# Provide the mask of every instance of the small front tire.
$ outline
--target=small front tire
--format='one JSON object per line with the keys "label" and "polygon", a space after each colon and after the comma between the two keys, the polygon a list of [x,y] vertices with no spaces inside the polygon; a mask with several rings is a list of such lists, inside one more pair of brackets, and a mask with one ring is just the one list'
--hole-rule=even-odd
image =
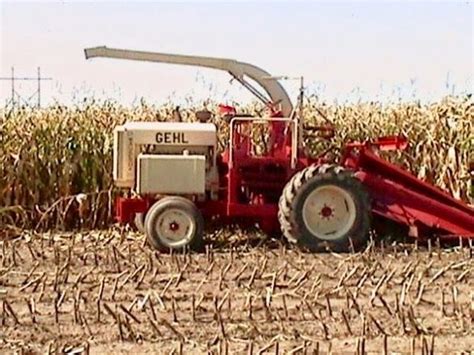
{"label": "small front tire", "polygon": [[145,214],[143,213],[136,213],[134,218],[133,225],[136,229],[138,232],[143,233],[145,232]]}
{"label": "small front tire", "polygon": [[161,199],[152,206],[147,213],[145,219],[145,233],[150,244],[155,248],[162,251],[175,250],[183,250],[188,249],[196,251],[201,251],[204,246],[203,236],[204,222],[202,215],[193,202],[185,198],[176,196],[169,196]]}

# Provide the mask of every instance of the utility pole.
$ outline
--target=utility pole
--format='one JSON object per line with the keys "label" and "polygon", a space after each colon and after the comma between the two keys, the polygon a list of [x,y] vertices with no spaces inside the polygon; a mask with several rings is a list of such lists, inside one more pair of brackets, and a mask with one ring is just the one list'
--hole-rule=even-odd
{"label": "utility pole", "polygon": [[12,105],[14,105],[15,93],[14,85],[15,81],[14,71],[14,67],[11,67],[11,99]]}
{"label": "utility pole", "polygon": [[[41,108],[41,82],[44,80],[53,80],[49,77],[41,77],[41,69],[39,66],[37,69],[37,77],[15,77],[15,71],[13,66],[11,69],[11,77],[0,77],[0,80],[5,81],[10,81],[11,85],[11,103],[13,107],[15,104],[19,103],[21,99],[29,105],[30,99],[36,96],[37,100],[37,108]],[[37,88],[35,92],[27,100],[23,99],[15,89],[15,83],[18,81],[37,81]],[[15,100],[15,94],[18,99],[19,100]]]}
{"label": "utility pole", "polygon": [[38,73],[37,80],[38,78],[37,83],[37,107],[40,108],[41,106],[41,78],[40,67],[38,67],[37,70],[37,75]]}

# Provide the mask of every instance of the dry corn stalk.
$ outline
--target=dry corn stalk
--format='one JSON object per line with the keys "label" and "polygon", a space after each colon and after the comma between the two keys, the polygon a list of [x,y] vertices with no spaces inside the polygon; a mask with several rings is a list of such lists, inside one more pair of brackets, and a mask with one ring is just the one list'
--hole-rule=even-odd
{"label": "dry corn stalk", "polygon": [[[151,121],[171,119],[174,107],[171,103],[158,107],[141,102],[137,107],[128,108],[110,101],[98,102],[86,100],[81,105],[68,107],[58,105],[39,110],[24,108],[12,110],[0,109],[0,207],[0,224],[14,224],[18,226],[42,229],[53,227],[67,228],[80,226],[93,227],[106,226],[111,220],[111,203],[113,196],[111,173],[112,169],[112,131],[115,126],[130,120],[142,120]],[[341,146],[349,140],[364,140],[383,135],[402,133],[408,137],[411,144],[406,152],[391,153],[390,159],[401,164],[411,172],[448,191],[458,198],[466,200],[472,199],[469,163],[474,161],[474,101],[470,95],[460,97],[447,97],[441,101],[432,104],[408,103],[369,103],[330,105],[321,102],[314,96],[307,99],[304,111],[304,122],[311,125],[324,123],[326,118],[337,127],[337,136],[331,143],[306,137],[306,144],[314,154],[330,148],[336,157]],[[221,150],[228,138],[228,124],[214,115],[213,121],[218,125]],[[200,105],[189,101],[189,109],[180,111],[183,121],[195,121],[194,112]],[[258,105],[237,108],[239,112],[258,113],[262,108]],[[260,130],[253,139],[263,139],[264,134]]]}

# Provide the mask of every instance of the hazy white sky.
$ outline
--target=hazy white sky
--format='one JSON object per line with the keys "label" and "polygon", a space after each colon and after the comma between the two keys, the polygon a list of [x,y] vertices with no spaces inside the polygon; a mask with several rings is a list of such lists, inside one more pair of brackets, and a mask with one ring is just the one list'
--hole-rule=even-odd
{"label": "hazy white sky", "polygon": [[[361,2],[283,1],[185,2],[87,2],[73,1],[25,2],[0,0],[0,76],[8,76],[13,65],[18,76],[36,76],[36,67],[41,66],[44,75],[53,77],[54,81],[43,84],[43,102],[55,98],[65,103],[86,96],[112,97],[127,104],[142,96],[157,103],[170,97],[179,102],[188,94],[200,100],[209,96],[222,102],[233,98],[245,100],[249,98],[237,83],[229,84],[228,74],[210,70],[162,64],[131,62],[108,59],[84,60],[83,48],[105,44],[110,47],[226,57],[253,63],[276,75],[304,76],[310,93],[316,92],[328,100],[361,98],[369,100],[382,100],[391,97],[434,99],[449,92],[472,92],[474,72],[473,25],[473,1],[435,2],[431,1]],[[10,82],[0,82],[0,103],[10,98]],[[16,90],[26,98],[34,92],[36,83],[22,84]],[[293,99],[296,94],[297,82],[286,82]]]}

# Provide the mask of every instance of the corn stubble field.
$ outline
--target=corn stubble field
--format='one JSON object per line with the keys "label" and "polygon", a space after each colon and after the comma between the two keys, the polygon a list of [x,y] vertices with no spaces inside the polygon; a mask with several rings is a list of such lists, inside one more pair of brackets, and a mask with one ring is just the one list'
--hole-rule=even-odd
{"label": "corn stubble field", "polygon": [[113,353],[119,352],[200,353],[229,354],[236,353],[359,353],[406,353],[429,354],[472,350],[474,346],[473,248],[460,248],[447,251],[434,246],[428,251],[418,251],[415,246],[377,247],[358,254],[309,254],[280,245],[267,243],[257,247],[229,243],[203,254],[160,254],[153,251],[144,243],[144,238],[133,234],[109,231],[73,234],[24,235],[22,239],[4,242],[1,253],[1,346],[4,350],[37,351],[55,353],[74,352]]}
{"label": "corn stubble field", "polygon": [[[111,187],[111,132],[114,126],[128,120],[167,120],[172,114],[172,104],[156,107],[143,103],[133,109],[109,102],[95,103],[90,100],[76,107],[52,107],[41,110],[1,110],[0,119],[0,353],[123,353],[130,352],[242,354],[385,353],[421,354],[467,352],[474,350],[474,245],[440,246],[437,241],[424,245],[375,240],[364,252],[344,254],[309,254],[290,246],[276,236],[269,238],[258,232],[224,227],[210,230],[206,238],[212,242],[204,254],[160,253],[150,249],[142,235],[111,225],[112,200],[115,192]],[[474,148],[474,103],[471,96],[451,97],[430,105],[415,103],[326,105],[313,98],[309,99],[305,111],[305,121],[321,125],[327,118],[337,126],[338,137],[330,143],[307,140],[309,148],[319,151],[333,147],[335,156],[343,141],[401,133],[406,134],[412,143],[408,151],[392,154],[394,161],[467,202],[472,198],[469,174]],[[216,117],[223,145],[227,134],[225,124]],[[193,120],[192,109],[181,112],[185,120]],[[259,107],[245,107],[246,112],[256,112]]]}

